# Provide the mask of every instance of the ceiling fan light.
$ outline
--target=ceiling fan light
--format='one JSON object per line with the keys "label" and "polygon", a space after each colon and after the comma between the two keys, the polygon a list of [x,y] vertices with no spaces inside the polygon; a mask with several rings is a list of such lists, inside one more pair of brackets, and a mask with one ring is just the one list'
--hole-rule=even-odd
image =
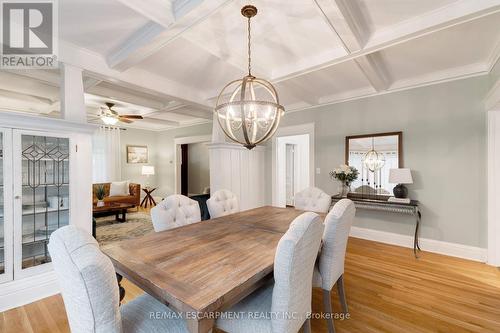
{"label": "ceiling fan light", "polygon": [[118,123],[118,118],[112,116],[106,115],[104,116],[102,116],[101,119],[106,125],[116,125],[117,121]]}

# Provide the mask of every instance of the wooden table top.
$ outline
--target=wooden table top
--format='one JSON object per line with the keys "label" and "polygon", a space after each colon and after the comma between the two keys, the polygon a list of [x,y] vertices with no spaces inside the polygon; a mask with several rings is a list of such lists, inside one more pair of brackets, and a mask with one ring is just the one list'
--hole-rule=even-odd
{"label": "wooden table top", "polygon": [[279,208],[266,206],[162,232],[149,234],[142,237],[117,243],[103,250],[111,259],[118,273],[129,279],[151,295],[179,311],[186,312],[208,312],[227,309],[260,286],[257,284],[273,271],[274,257],[278,241],[287,230],[290,224],[302,211],[289,208]]}
{"label": "wooden table top", "polygon": [[113,202],[115,203],[107,203],[106,202],[104,206],[97,206],[95,203],[93,206],[93,213],[102,213],[107,212],[120,211],[122,210],[136,207],[135,205],[126,203],[119,203]]}

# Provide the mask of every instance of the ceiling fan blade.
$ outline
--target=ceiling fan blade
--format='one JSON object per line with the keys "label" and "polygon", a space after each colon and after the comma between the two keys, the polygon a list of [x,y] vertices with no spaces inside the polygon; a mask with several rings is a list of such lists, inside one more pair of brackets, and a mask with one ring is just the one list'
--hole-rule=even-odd
{"label": "ceiling fan blade", "polygon": [[134,119],[144,119],[143,116],[139,115],[120,115],[121,118]]}
{"label": "ceiling fan blade", "polygon": [[126,118],[119,117],[119,121],[124,122],[122,123],[126,123],[128,124],[133,123],[133,121]]}

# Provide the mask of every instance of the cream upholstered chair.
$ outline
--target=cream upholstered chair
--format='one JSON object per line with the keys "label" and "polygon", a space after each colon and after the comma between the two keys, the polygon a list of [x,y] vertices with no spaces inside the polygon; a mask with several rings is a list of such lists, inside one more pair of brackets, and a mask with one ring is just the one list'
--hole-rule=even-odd
{"label": "cream upholstered chair", "polygon": [[207,205],[209,212],[211,218],[215,218],[239,212],[239,203],[237,198],[232,192],[228,190],[223,189],[217,191],[211,195],[210,199],[207,200]]}
{"label": "cream upholstered chair", "polygon": [[294,200],[295,208],[301,210],[318,212],[325,213],[329,210],[331,203],[331,197],[320,189],[315,187],[309,187],[295,194]]}
{"label": "cream upholstered chair", "polygon": [[[344,265],[346,250],[350,229],[353,222],[356,209],[354,203],[348,199],[340,199],[334,206],[325,219],[325,228],[323,236],[323,244],[318,263],[315,267],[314,271],[313,282],[313,287],[319,287],[323,289],[323,301],[326,312],[332,313],[331,294],[331,290],[336,283],[338,292],[342,306],[343,312],[347,313],[348,309],[345,295],[343,273],[344,275]],[[330,333],[335,331],[331,316],[328,320],[328,328]]]}
{"label": "cream upholstered chair", "polygon": [[200,208],[198,202],[182,195],[170,195],[165,200],[161,201],[158,205],[151,209],[151,216],[154,229],[157,232],[175,228],[185,225],[202,221],[201,218]]}
{"label": "cream upholstered chair", "polygon": [[[74,226],[65,226],[52,233],[48,246],[57,278],[60,286],[70,327],[72,333],[92,333],[173,332],[177,333],[188,332],[185,321],[177,317],[174,312],[147,294],[140,296],[120,307],[118,286],[114,268],[109,258],[101,252],[95,239],[88,234]],[[171,314],[173,319],[154,320],[150,318],[151,313],[162,313]]]}
{"label": "cream upholstered chair", "polygon": [[[306,332],[310,332],[310,321],[306,318],[311,311],[312,295],[312,281],[314,265],[320,245],[323,228],[320,218],[316,213],[306,212],[295,219],[279,242],[275,256],[274,269],[274,284],[261,288],[229,309],[228,313],[242,314],[238,318],[222,315],[216,322],[217,327],[229,333],[252,333],[256,332],[263,333],[293,333],[298,332],[302,326]],[[257,318],[251,316],[256,313],[266,314]]]}

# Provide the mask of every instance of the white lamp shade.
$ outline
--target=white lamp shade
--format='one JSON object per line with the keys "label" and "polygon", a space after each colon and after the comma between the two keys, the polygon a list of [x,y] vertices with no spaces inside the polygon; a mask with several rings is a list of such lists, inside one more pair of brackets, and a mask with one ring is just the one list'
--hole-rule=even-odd
{"label": "white lamp shade", "polygon": [[400,168],[398,169],[390,169],[389,174],[389,183],[398,184],[411,184],[414,182],[413,181],[410,168]]}
{"label": "white lamp shade", "polygon": [[142,166],[142,175],[153,175],[155,174],[155,170],[154,166]]}

